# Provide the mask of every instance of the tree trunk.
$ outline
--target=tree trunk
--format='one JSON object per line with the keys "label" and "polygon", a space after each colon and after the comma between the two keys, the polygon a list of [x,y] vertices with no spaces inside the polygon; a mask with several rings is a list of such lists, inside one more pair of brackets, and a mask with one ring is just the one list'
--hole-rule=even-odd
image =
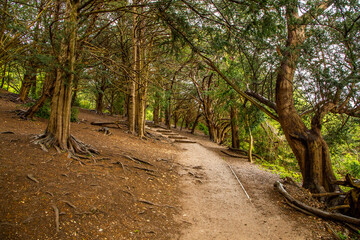
{"label": "tree trunk", "polygon": [[237,149],[241,148],[240,147],[239,131],[237,115],[236,107],[232,105],[231,104],[230,115],[231,130],[232,140],[232,148]]}
{"label": "tree trunk", "polygon": [[74,76],[74,83],[72,98],[71,102],[71,106],[77,106],[78,104],[76,103],[78,90],[79,80],[78,76]]}
{"label": "tree trunk", "polygon": [[55,80],[53,76],[53,74],[46,74],[45,81],[43,87],[42,95],[40,97],[33,106],[28,109],[24,114],[24,117],[27,118],[31,119],[40,108],[44,105],[45,101],[53,95],[54,91]]}
{"label": "tree trunk", "polygon": [[[276,84],[276,100],[277,110],[279,117],[279,121],[289,144],[292,149],[300,167],[303,178],[303,186],[309,189],[313,192],[333,192],[337,187],[331,183],[335,178],[331,164],[328,147],[321,135],[319,127],[308,130],[295,108],[293,94],[293,81],[299,54],[299,49],[301,49],[301,45],[304,41],[305,28],[304,24],[299,26],[288,23],[288,36],[285,49],[278,73]],[[295,8],[288,7],[287,12],[289,18],[296,18],[298,14],[296,6]]]}
{"label": "tree trunk", "polygon": [[168,102],[169,105],[165,108],[165,124],[169,130],[170,128],[171,130],[171,97],[169,97]]}
{"label": "tree trunk", "polygon": [[248,154],[249,162],[252,163],[253,163],[253,158],[252,154],[253,148],[253,137],[252,132],[250,126],[248,130],[249,132],[249,147]]}
{"label": "tree trunk", "polygon": [[208,126],[209,136],[210,140],[216,143],[217,143],[217,130],[215,126],[210,119],[206,118],[207,128]]}
{"label": "tree trunk", "polygon": [[173,115],[174,117],[174,128],[177,129],[178,119],[179,121],[178,117],[178,113],[175,111]]}
{"label": "tree trunk", "polygon": [[[131,134],[135,134],[136,116],[136,89],[137,69],[138,55],[137,42],[137,38],[138,24],[137,15],[133,13],[133,26],[132,35],[133,33],[132,39],[133,49],[132,53],[133,53],[132,69],[133,71],[132,78],[129,78],[130,83],[129,84],[129,92],[128,109],[128,113],[129,131]],[[137,9],[134,5],[133,10],[135,12],[137,12]],[[138,1],[134,1],[135,6],[137,2]]]}
{"label": "tree trunk", "polygon": [[153,120],[155,125],[158,125],[159,124],[160,104],[160,97],[156,91],[155,96],[155,100],[153,114]]}
{"label": "tree trunk", "polygon": [[5,75],[6,77],[6,64],[3,65],[4,70],[3,68],[2,80],[0,88],[2,89],[5,82],[5,77],[6,79]]}
{"label": "tree trunk", "polygon": [[74,77],[74,71],[76,39],[76,29],[79,1],[68,0],[66,3],[66,9],[65,34],[68,38],[63,38],[60,45],[60,51],[58,57],[58,62],[60,66],[56,71],[56,78],[54,88],[54,92],[51,103],[51,111],[48,125],[46,129],[45,134],[41,135],[35,143],[42,144],[47,147],[54,146],[74,154],[77,153],[86,154],[97,153],[97,151],[89,146],[78,141],[74,137],[70,135],[71,96],[72,90],[72,85]]}
{"label": "tree trunk", "polygon": [[194,134],[195,132],[195,130],[198,124],[200,118],[202,114],[199,113],[196,118],[194,122],[191,130],[191,134]]}
{"label": "tree trunk", "polygon": [[182,119],[180,126],[180,130],[181,132],[184,126],[185,121],[185,117],[183,114]]}
{"label": "tree trunk", "polygon": [[34,78],[35,79],[33,79],[30,92],[31,92],[31,94],[32,98],[36,98],[37,96],[37,87],[36,74]]}
{"label": "tree trunk", "polygon": [[24,79],[23,79],[19,94],[19,100],[23,102],[25,101],[29,94],[31,87],[32,86],[34,81],[36,82],[36,70],[33,69],[33,66],[28,66],[26,71],[24,75]]}
{"label": "tree trunk", "polygon": [[97,95],[96,102],[96,111],[98,114],[102,114],[103,112],[103,97],[104,95],[102,91],[100,90]]}

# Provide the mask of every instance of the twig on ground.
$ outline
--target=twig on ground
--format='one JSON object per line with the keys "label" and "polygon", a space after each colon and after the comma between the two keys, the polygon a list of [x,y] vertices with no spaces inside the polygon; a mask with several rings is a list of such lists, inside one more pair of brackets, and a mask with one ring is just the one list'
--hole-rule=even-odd
{"label": "twig on ground", "polygon": [[55,216],[55,220],[56,232],[59,232],[60,231],[59,226],[60,226],[59,221],[59,209],[54,205],[52,205],[53,210],[54,208]]}
{"label": "twig on ground", "polygon": [[141,170],[148,172],[156,172],[154,170],[150,169],[144,168],[133,166],[133,168]]}
{"label": "twig on ground", "polygon": [[139,202],[150,205],[160,207],[165,207],[172,208],[176,209],[176,207],[168,205],[162,205],[156,204],[147,200],[141,199],[139,199],[138,202]]}
{"label": "twig on ground", "polygon": [[122,156],[129,160],[133,161],[137,163],[141,163],[152,166],[154,165],[148,162],[135,157],[133,157],[126,155],[124,155]]}
{"label": "twig on ground", "polygon": [[10,131],[3,131],[5,132],[1,132],[1,134],[16,134],[14,132]]}
{"label": "twig on ground", "polygon": [[28,173],[27,178],[37,183],[39,183],[39,181],[32,175],[34,174],[29,174]]}
{"label": "twig on ground", "polygon": [[117,164],[121,165],[122,168],[125,173],[125,168],[123,163],[119,161],[116,162],[111,163],[113,164]]}
{"label": "twig on ground", "polygon": [[221,152],[231,157],[236,158],[247,158],[247,156],[240,156],[231,154],[223,150],[221,150]]}
{"label": "twig on ground", "polygon": [[50,196],[54,197],[54,194],[48,191],[44,192],[50,195]]}
{"label": "twig on ground", "polygon": [[67,205],[75,209],[76,209],[76,205],[75,207],[71,202],[64,200],[61,201],[67,204]]}
{"label": "twig on ground", "polygon": [[336,234],[336,233],[331,226],[327,223],[325,223],[325,226],[328,230],[333,236],[335,239],[340,240],[342,239]]}

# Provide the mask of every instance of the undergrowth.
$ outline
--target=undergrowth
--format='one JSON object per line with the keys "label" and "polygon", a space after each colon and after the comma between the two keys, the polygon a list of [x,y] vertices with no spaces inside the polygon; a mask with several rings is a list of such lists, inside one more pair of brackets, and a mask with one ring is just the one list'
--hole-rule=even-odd
{"label": "undergrowth", "polygon": [[[44,105],[35,113],[35,116],[40,118],[49,119],[50,115],[50,101],[46,101]],[[73,122],[77,122],[78,120],[79,108],[77,107],[72,107],[71,110],[71,114],[70,121]],[[33,102],[29,102],[23,105],[28,108],[32,107],[35,103]]]}
{"label": "undergrowth", "polygon": [[302,181],[302,177],[300,173],[296,167],[290,167],[290,166],[286,164],[282,164],[278,161],[274,163],[271,163],[264,160],[257,160],[257,163],[265,170],[279,175],[281,179],[289,177],[295,180],[296,182],[301,183]]}

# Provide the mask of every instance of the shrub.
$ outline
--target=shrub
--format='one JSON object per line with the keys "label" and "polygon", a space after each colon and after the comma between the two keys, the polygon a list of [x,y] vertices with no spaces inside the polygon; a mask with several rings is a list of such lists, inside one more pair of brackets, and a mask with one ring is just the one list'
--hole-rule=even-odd
{"label": "shrub", "polygon": [[78,120],[79,108],[77,107],[72,107],[71,110],[71,114],[70,121],[73,122],[78,122]]}
{"label": "shrub", "polygon": [[198,123],[198,124],[197,128],[201,131],[202,131],[207,135],[209,135],[209,131],[206,125],[202,123]]}

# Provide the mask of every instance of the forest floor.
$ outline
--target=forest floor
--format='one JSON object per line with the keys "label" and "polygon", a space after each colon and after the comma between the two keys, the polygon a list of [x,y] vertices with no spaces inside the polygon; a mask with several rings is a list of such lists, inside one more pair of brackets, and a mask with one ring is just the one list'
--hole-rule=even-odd
{"label": "forest floor", "polygon": [[[12,101],[15,97],[1,90],[0,97],[0,239],[221,239],[333,239],[331,234],[327,232],[324,221],[298,212],[287,206],[282,197],[273,189],[273,183],[280,178],[247,162],[245,158],[232,158],[222,153],[225,148],[210,142],[203,136],[195,136],[183,131],[172,130],[197,143],[175,143],[155,128],[147,129],[152,137],[146,140],[142,140],[127,133],[126,126],[121,123],[120,128],[110,128],[111,136],[98,131],[100,127],[89,124],[95,121],[109,121],[122,120],[115,117],[100,115],[88,110],[81,110],[79,114],[80,122],[71,124],[72,134],[80,140],[97,148],[101,154],[90,159],[73,160],[68,158],[66,153],[58,153],[55,149],[45,152],[31,142],[32,137],[43,132],[46,127],[46,119],[21,120],[13,111],[24,107]],[[230,170],[228,164],[233,168],[251,198],[250,202]],[[295,195],[305,195],[300,189],[290,184],[286,188]],[[333,229],[339,229],[338,225],[330,223]]]}

